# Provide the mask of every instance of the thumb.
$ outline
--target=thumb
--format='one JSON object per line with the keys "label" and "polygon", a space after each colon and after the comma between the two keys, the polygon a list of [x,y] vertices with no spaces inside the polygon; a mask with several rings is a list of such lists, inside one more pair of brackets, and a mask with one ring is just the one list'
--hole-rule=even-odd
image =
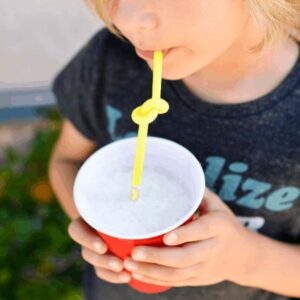
{"label": "thumb", "polygon": [[234,214],[228,206],[223,202],[219,196],[210,190],[206,187],[205,189],[204,196],[202,201],[204,202],[203,205],[205,209],[207,212],[214,211],[225,211],[231,214],[231,215],[235,215]]}

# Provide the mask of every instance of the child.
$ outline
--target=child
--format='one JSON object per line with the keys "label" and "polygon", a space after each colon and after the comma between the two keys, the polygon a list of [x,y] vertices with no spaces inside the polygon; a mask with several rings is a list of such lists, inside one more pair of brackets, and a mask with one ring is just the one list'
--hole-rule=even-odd
{"label": "child", "polygon": [[[82,257],[87,262],[84,280],[86,299],[217,299],[245,300],[250,299],[287,299],[300,296],[300,70],[299,45],[295,37],[297,16],[300,10],[300,0],[210,0],[162,0],[145,1],[141,0],[89,1],[109,28],[100,30],[56,77],[53,87],[64,120],[60,136],[53,152],[49,171],[51,182],[63,208],[71,220],[68,232],[72,239],[82,246]],[[79,216],[72,199],[72,188],[75,176],[81,164],[97,149],[113,141],[136,135],[138,126],[130,119],[132,110],[151,97],[153,52],[157,49],[164,51],[162,95],[170,104],[170,110],[150,125],[148,134],[172,140],[189,149],[197,158],[204,168],[208,188],[204,197],[208,205],[208,213],[163,237],[166,247],[135,247],[132,257],[124,262],[107,253],[107,246]],[[148,296],[131,289],[126,283],[131,275],[142,281],[175,287],[164,293]]]}

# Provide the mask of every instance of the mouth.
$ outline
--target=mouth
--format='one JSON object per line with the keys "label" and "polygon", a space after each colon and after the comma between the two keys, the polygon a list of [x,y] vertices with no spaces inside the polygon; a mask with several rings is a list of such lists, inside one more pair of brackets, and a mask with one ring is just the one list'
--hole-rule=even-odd
{"label": "mouth", "polygon": [[[137,55],[141,57],[141,58],[148,59],[153,59],[154,53],[154,51],[152,50],[144,50],[137,48],[135,48]],[[161,50],[163,51],[163,57],[165,58],[167,54],[172,48],[169,48]]]}

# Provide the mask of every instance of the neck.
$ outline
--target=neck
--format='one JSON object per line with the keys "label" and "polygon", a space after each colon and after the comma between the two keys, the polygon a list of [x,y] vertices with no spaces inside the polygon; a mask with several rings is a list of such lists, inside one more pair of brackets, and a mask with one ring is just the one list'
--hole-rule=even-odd
{"label": "neck", "polygon": [[220,56],[213,62],[202,69],[183,79],[184,82],[191,91],[205,101],[215,103],[239,103],[251,101],[268,93],[275,89],[284,79],[296,63],[299,53],[299,45],[291,38],[283,38],[275,45],[268,48],[262,55],[259,53],[250,53],[249,48],[257,44],[257,34],[250,25],[237,40]]}

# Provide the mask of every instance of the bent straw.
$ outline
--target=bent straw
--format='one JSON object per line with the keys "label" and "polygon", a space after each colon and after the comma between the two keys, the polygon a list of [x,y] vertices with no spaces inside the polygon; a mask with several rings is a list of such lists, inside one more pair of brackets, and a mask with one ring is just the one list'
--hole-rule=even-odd
{"label": "bent straw", "polygon": [[147,137],[148,129],[148,125],[156,119],[158,115],[165,113],[169,110],[169,106],[167,102],[161,98],[162,65],[163,61],[163,52],[159,50],[154,52],[153,75],[152,94],[152,98],[144,102],[144,104],[134,109],[131,116],[134,122],[139,125],[138,132],[134,164],[132,181],[131,192],[131,200],[135,201],[138,199],[140,192],[139,187],[141,182]]}

